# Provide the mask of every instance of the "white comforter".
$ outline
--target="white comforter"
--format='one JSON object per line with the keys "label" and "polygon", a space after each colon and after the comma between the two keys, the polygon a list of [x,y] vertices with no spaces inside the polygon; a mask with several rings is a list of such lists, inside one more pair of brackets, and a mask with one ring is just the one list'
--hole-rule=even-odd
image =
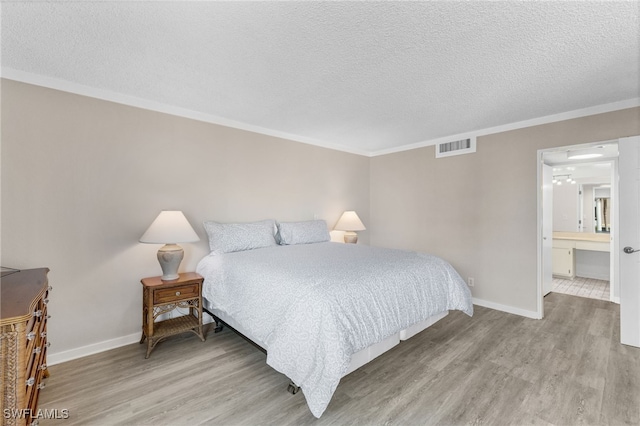
{"label": "white comforter", "polygon": [[216,308],[226,313],[245,329],[251,338],[257,339],[266,345],[268,364],[287,376],[301,387],[313,416],[320,417],[326,408],[341,378],[348,369],[352,354],[435,314],[454,309],[463,311],[471,316],[473,311],[470,293],[464,282],[450,264],[435,256],[413,252],[358,245],[327,242],[292,246],[277,246],[224,254],[211,254],[200,261],[196,270],[205,277],[203,295]]}

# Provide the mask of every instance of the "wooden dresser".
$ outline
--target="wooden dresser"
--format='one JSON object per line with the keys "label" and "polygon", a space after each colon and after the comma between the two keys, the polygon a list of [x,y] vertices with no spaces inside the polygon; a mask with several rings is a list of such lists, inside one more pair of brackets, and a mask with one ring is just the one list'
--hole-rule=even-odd
{"label": "wooden dresser", "polygon": [[39,391],[44,385],[41,380],[49,375],[46,364],[47,336],[47,297],[50,289],[47,276],[49,268],[40,268],[15,272],[2,277],[0,283],[1,292],[0,309],[0,378],[1,382],[0,413],[3,425],[29,425],[37,422],[37,407]]}

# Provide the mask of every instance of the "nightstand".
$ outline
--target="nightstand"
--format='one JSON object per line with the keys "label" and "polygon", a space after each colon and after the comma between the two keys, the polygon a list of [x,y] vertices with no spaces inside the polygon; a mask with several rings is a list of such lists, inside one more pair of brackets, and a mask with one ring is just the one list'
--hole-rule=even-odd
{"label": "nightstand", "polygon": [[[159,341],[167,337],[190,331],[199,336],[201,340],[205,341],[203,330],[202,289],[203,277],[194,272],[180,273],[178,279],[167,281],[162,281],[160,276],[141,279],[143,287],[143,319],[141,344],[147,339],[147,349],[145,358],[149,358],[151,352]],[[178,308],[188,308],[188,314],[156,322],[157,317]]]}

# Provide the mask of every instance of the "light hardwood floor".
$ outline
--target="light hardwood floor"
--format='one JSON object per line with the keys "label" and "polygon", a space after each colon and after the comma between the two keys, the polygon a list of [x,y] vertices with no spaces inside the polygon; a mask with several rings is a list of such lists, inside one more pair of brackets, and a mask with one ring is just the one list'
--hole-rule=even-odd
{"label": "light hardwood floor", "polygon": [[595,425],[640,424],[640,350],[619,344],[619,307],[609,302],[552,293],[545,298],[545,320],[532,320],[477,306],[473,319],[455,311],[440,322],[342,379],[327,410],[319,420],[308,412],[302,393],[293,396],[286,391],[288,379],[265,364],[265,355],[232,332],[210,333],[204,343],[191,333],[173,338],[159,344],[149,359],[145,360],[145,345],[134,344],[51,367],[47,387],[41,392],[40,409],[69,409],[70,418],[65,420],[44,420],[39,424],[85,425],[142,424],[165,425],[210,425],[389,424],[424,424]]}

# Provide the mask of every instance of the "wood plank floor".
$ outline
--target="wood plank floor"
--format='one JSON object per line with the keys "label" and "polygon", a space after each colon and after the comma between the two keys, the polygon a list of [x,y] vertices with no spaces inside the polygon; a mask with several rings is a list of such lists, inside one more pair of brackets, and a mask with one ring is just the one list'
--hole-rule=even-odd
{"label": "wood plank floor", "polygon": [[611,425],[640,424],[640,349],[619,344],[619,306],[609,302],[552,293],[545,298],[545,320],[532,320],[477,306],[473,319],[455,311],[440,322],[342,379],[327,410],[319,420],[309,413],[302,393],[292,395],[286,392],[288,379],[265,364],[264,354],[232,332],[210,333],[204,343],[192,334],[172,338],[159,344],[148,360],[144,359],[146,345],[135,344],[50,367],[51,376],[41,393],[39,407],[45,409],[68,409],[71,417],[65,420],[41,420],[40,425],[113,425],[117,424],[198,425],[398,424]]}

